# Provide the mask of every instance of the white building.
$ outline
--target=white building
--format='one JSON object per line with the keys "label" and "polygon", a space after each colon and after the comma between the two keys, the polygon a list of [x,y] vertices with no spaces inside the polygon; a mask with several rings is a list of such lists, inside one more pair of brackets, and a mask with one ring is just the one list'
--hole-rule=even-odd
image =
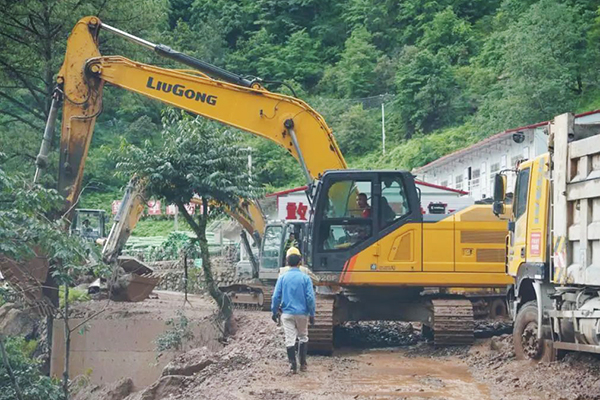
{"label": "white building", "polygon": [[[480,199],[493,196],[493,183],[495,174],[501,170],[515,167],[518,161],[533,158],[547,151],[547,139],[546,128],[548,121],[536,124],[508,130],[501,132],[473,145],[442,157],[420,168],[416,168],[413,172],[419,179],[439,185],[469,192],[474,199]],[[597,110],[577,115],[575,120],[576,124],[590,124],[600,122],[600,110]],[[514,181],[514,174],[508,174],[508,188],[513,187]]]}

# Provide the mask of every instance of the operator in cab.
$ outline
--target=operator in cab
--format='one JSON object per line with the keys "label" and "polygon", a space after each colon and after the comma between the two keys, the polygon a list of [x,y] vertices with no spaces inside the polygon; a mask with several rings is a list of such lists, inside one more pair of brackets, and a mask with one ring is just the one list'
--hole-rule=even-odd
{"label": "operator in cab", "polygon": [[297,370],[296,349],[296,339],[299,343],[298,350],[298,356],[300,363],[300,371],[307,371],[308,331],[308,324],[314,325],[315,311],[315,295],[312,281],[308,275],[300,270],[301,256],[297,248],[293,247],[288,250],[287,257],[288,270],[280,274],[273,294],[271,308],[273,321],[277,323],[280,307],[282,311],[281,317],[285,338],[285,342],[291,373],[295,374]]}
{"label": "operator in cab", "polygon": [[357,199],[357,205],[359,208],[361,212],[361,216],[364,218],[370,218],[371,216],[371,209],[368,203],[368,199],[366,194],[364,193],[359,193],[356,199]]}

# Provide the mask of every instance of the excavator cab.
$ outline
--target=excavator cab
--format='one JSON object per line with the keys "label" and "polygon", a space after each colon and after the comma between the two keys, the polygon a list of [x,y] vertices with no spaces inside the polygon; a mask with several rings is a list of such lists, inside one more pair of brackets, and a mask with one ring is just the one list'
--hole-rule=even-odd
{"label": "excavator cab", "polygon": [[278,276],[280,268],[285,266],[285,255],[290,246],[298,247],[301,252],[306,234],[306,221],[287,221],[268,224],[265,230],[260,257],[259,278],[262,280],[276,280]]}
{"label": "excavator cab", "polygon": [[104,210],[96,209],[76,209],[72,222],[71,229],[71,233],[78,235],[90,241],[95,241],[98,239],[106,237],[105,224],[106,226],[106,214]]}
{"label": "excavator cab", "polygon": [[[414,225],[414,229],[407,229],[405,233],[410,243],[415,243],[422,235],[417,231],[423,218],[419,202],[419,198],[412,175],[405,171],[328,171],[322,177],[313,201],[316,205],[314,218],[312,222],[312,272],[324,272],[339,273],[345,269],[347,262],[379,241],[385,236],[397,231],[402,225]],[[402,268],[407,266],[393,266]]]}

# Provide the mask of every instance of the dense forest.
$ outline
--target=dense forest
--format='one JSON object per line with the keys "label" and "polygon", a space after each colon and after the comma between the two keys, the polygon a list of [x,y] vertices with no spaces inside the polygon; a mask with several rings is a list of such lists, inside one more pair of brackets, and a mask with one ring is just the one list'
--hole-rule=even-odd
{"label": "dense forest", "polygon": [[[504,129],[548,119],[561,112],[590,110],[600,107],[597,64],[600,59],[600,11],[598,1],[560,0],[441,0],[435,1],[403,0],[0,0],[2,11],[0,27],[0,150],[5,156],[0,161],[4,170],[32,175],[53,88],[53,80],[63,60],[67,35],[81,16],[97,15],[105,22],[152,41],[162,43],[242,75],[264,79],[269,90],[292,94],[289,88],[324,115],[352,168],[413,168]],[[86,170],[84,204],[108,208],[111,200],[118,198],[125,181],[114,174],[116,155],[124,142],[140,144],[146,140],[159,147],[163,105],[116,88],[107,88]],[[303,183],[299,165],[277,146],[243,133],[243,140],[253,148],[257,180],[269,190]],[[104,55],[119,54],[137,60],[175,68],[176,64],[103,32],[100,45]],[[382,102],[385,106],[386,154],[382,155],[381,130]],[[45,177],[45,183],[52,187],[55,179],[52,169]],[[57,163],[58,156],[54,150],[51,166]]]}

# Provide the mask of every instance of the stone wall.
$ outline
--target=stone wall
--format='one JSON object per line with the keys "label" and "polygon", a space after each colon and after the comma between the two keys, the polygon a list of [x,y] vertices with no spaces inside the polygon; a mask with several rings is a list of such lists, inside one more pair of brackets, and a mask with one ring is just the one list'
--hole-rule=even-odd
{"label": "stone wall", "polygon": [[[156,289],[180,292],[184,292],[184,265],[183,260],[174,260],[172,261],[164,261],[148,262],[147,264],[154,269],[154,274],[160,276],[161,280]],[[220,287],[230,285],[239,281],[235,276],[235,258],[230,257],[212,256],[211,261],[214,279]],[[204,293],[204,278],[201,267],[196,267],[193,260],[188,260],[188,293]]]}

